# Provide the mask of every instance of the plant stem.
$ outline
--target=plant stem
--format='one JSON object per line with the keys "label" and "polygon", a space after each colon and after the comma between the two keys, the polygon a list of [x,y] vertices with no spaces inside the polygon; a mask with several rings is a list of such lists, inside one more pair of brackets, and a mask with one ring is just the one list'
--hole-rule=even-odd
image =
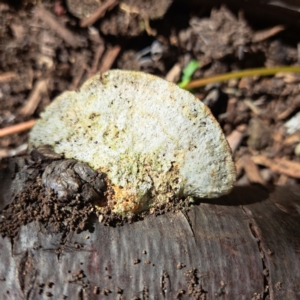
{"label": "plant stem", "polygon": [[231,79],[237,79],[245,77],[256,76],[266,76],[273,75],[279,72],[293,72],[300,73],[300,66],[279,66],[281,67],[263,68],[249,69],[240,71],[227,73],[214,76],[206,78],[199,79],[192,81],[185,86],[186,89],[196,88],[199,87],[212,83],[223,81],[227,81]]}

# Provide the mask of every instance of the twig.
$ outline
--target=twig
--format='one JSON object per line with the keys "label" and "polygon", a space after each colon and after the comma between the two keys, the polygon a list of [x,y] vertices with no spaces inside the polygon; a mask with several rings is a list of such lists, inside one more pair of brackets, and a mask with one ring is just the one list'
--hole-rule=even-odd
{"label": "twig", "polygon": [[235,163],[236,173],[236,177],[240,177],[240,175],[241,175],[244,168],[243,163],[243,156],[239,158]]}
{"label": "twig", "polygon": [[247,176],[250,182],[255,183],[259,183],[263,185],[265,185],[266,184],[260,174],[257,166],[253,161],[249,155],[247,155],[243,157],[243,167]]}
{"label": "twig", "polygon": [[86,70],[86,68],[82,67],[83,68],[79,69],[78,73],[73,78],[73,80],[71,84],[69,89],[71,90],[75,90],[77,89],[81,79],[82,79],[83,76]]}
{"label": "twig", "polygon": [[20,110],[20,113],[23,115],[29,115],[33,114],[40,102],[42,98],[42,95],[45,91],[46,93],[47,87],[48,79],[39,79],[35,84],[28,98],[23,106]]}
{"label": "twig", "polygon": [[277,120],[281,120],[285,119],[293,113],[297,108],[297,106],[296,105],[292,105],[292,106],[287,107],[287,109],[282,112],[277,116]]}
{"label": "twig", "polygon": [[13,125],[12,126],[0,129],[0,137],[2,137],[13,134],[22,132],[23,131],[30,129],[35,125],[36,121],[37,120],[29,120],[31,121],[24,122],[19,124]]}
{"label": "twig", "polygon": [[245,99],[244,102],[247,107],[256,115],[258,115],[258,116],[262,114],[262,112],[251,100],[247,99]]}
{"label": "twig", "polygon": [[0,159],[2,158],[15,156],[25,152],[27,148],[27,143],[25,143],[13,149],[0,149]]}
{"label": "twig", "polygon": [[62,25],[51,13],[41,6],[37,6],[34,10],[34,14],[42,21],[46,23],[53,31],[63,39],[66,43],[75,48],[81,46],[79,45],[79,41],[76,37],[75,34]]}
{"label": "twig", "polygon": [[298,66],[286,67],[288,66],[283,66],[281,67],[265,68],[249,69],[241,71],[228,73],[223,74],[206,78],[194,80],[187,84],[184,88],[190,89],[200,87],[208,84],[213,83],[224,81],[227,81],[231,79],[237,79],[245,77],[258,76],[266,76],[273,75],[279,72],[296,72],[296,73],[300,72],[300,67]]}
{"label": "twig", "polygon": [[261,42],[277,34],[286,29],[285,27],[281,25],[278,25],[271,28],[267,28],[269,29],[259,31],[253,34],[252,41],[252,42],[257,43],[257,42]]}
{"label": "twig", "polygon": [[181,67],[179,63],[176,63],[169,71],[166,76],[165,79],[166,80],[171,82],[175,82],[178,81],[178,80],[180,76],[181,71]]}
{"label": "twig", "polygon": [[149,17],[145,17],[145,16],[143,17],[145,28],[146,31],[149,36],[156,36],[157,32],[157,31],[151,28],[150,24]]}
{"label": "twig", "polygon": [[291,161],[288,160],[283,158],[278,158],[270,159],[263,155],[259,155],[257,156],[253,156],[252,159],[254,163],[265,166],[269,168],[274,172],[287,175],[288,176],[295,178],[300,178],[300,164],[299,162]]}
{"label": "twig", "polygon": [[283,185],[283,186],[288,184],[289,177],[288,176],[284,174],[280,174],[280,175],[276,183],[276,185]]}
{"label": "twig", "polygon": [[229,145],[230,145],[232,152],[234,153],[240,144],[245,134],[246,128],[247,128],[245,124],[241,124],[243,125],[238,126],[230,135],[226,137]]}
{"label": "twig", "polygon": [[[235,118],[236,111],[236,107],[238,100],[237,98],[231,98],[230,100],[229,98],[227,105],[226,112],[227,113],[223,114],[226,118],[228,123],[233,123]],[[221,116],[222,118],[222,115]]]}
{"label": "twig", "polygon": [[300,133],[298,132],[294,134],[289,136],[283,141],[283,145],[291,145],[297,143],[299,143],[300,141]]}
{"label": "twig", "polygon": [[122,48],[118,45],[116,46],[115,46],[109,50],[107,50],[107,51],[102,59],[101,63],[99,67],[99,70],[100,72],[104,72],[110,69],[119,53],[121,49]]}
{"label": "twig", "polygon": [[96,74],[98,67],[100,58],[101,58],[103,54],[105,49],[104,44],[100,44],[97,49],[95,53],[95,54],[92,66],[90,70],[89,71],[89,76],[87,77],[90,77]]}
{"label": "twig", "polygon": [[119,3],[119,0],[107,0],[99,6],[99,8],[92,14],[87,18],[81,21],[80,26],[82,27],[86,27],[90,26],[94,23],[100,18],[104,15],[107,10],[111,10],[114,7]]}
{"label": "twig", "polygon": [[13,72],[8,72],[0,74],[0,83],[10,81],[12,79],[16,78],[17,76],[17,74]]}

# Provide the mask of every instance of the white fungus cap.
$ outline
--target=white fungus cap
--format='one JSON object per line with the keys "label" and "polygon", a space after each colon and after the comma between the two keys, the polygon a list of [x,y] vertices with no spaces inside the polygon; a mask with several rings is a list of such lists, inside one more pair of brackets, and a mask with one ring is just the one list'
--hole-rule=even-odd
{"label": "white fungus cap", "polygon": [[92,168],[106,173],[115,192],[113,212],[124,214],[140,211],[171,200],[175,197],[217,197],[230,192],[235,180],[235,170],[230,148],[220,127],[208,108],[189,92],[180,88],[174,84],[152,75],[139,72],[116,70],[112,70],[94,76],[85,83],[78,92],[70,91],[63,93],[50,104],[30,133],[29,144],[31,148],[46,144],[52,145],[56,153],[64,153],[66,158],[72,158],[88,163]]}

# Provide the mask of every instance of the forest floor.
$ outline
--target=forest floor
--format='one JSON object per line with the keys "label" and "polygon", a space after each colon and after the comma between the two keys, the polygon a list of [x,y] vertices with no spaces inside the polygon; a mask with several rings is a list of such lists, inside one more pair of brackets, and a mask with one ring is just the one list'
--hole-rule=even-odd
{"label": "forest floor", "polygon": [[[0,129],[8,129],[17,124],[29,129],[43,110],[58,95],[65,91],[78,89],[84,81],[98,72],[114,68],[143,71],[154,74],[176,83],[181,81],[182,73],[192,60],[198,61],[199,65],[191,80],[245,69],[299,64],[298,37],[289,31],[288,27],[283,24],[253,24],[245,18],[242,10],[232,12],[224,6],[192,8],[184,3],[170,0],[141,2],[133,0],[119,1],[114,0],[66,1],[15,1],[15,7],[0,1]],[[256,76],[213,83],[191,90],[199,99],[209,106],[222,128],[232,149],[237,171],[237,185],[262,184],[282,185],[299,183],[300,174],[300,117],[298,113],[300,106],[300,73],[280,73],[266,77]],[[0,165],[4,166],[7,158],[25,153],[27,148],[28,130],[8,135],[0,131]],[[98,15],[91,15],[97,9]]]}

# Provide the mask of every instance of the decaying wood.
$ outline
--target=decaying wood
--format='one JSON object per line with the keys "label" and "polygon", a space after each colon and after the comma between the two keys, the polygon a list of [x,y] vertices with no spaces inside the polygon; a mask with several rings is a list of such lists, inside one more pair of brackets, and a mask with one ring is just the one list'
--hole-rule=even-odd
{"label": "decaying wood", "polygon": [[[119,227],[110,227],[96,221],[93,230],[83,232],[79,234],[71,233],[65,238],[41,224],[34,222],[22,227],[19,235],[12,239],[0,237],[0,299],[49,299],[49,295],[55,299],[216,299],[220,297],[224,299],[296,299],[300,298],[299,277],[300,255],[299,247],[300,243],[299,224],[300,188],[296,186],[269,188],[257,187],[236,187],[231,194],[217,199],[208,199],[195,204],[189,211],[177,211],[158,216],[150,215],[141,221]],[[20,189],[24,183],[24,178],[18,183],[12,177],[21,160],[14,159],[6,170],[0,170],[0,209],[9,202],[12,190]]]}

